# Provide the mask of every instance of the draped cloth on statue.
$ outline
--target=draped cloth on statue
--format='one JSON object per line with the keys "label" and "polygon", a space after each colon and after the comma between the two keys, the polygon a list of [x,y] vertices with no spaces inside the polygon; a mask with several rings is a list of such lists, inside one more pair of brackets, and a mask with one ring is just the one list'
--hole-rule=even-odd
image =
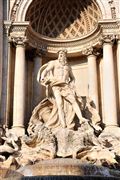
{"label": "draped cloth on statue", "polygon": [[[47,98],[45,99],[38,104],[35,108],[31,117],[29,125],[31,124],[35,124],[35,121],[38,122],[40,121],[44,123],[45,125],[46,126],[53,129],[56,128],[60,127],[61,125],[59,119],[58,110],[56,104],[56,102],[54,98]],[[72,129],[74,128],[75,124],[75,113],[69,101],[67,101],[64,97],[63,101],[63,105],[65,117],[67,128]]]}

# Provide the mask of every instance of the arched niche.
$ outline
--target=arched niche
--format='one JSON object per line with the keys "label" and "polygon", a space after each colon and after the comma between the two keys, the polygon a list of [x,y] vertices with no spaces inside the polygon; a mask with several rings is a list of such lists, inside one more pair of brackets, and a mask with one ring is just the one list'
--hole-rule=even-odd
{"label": "arched niche", "polygon": [[86,35],[94,29],[97,25],[98,21],[102,18],[102,14],[96,2],[92,0],[86,0],[82,1],[78,0],[70,0],[72,1],[66,0],[67,1],[62,0],[58,1],[59,0],[52,0],[54,1],[46,0],[47,1],[40,0],[42,1],[35,0],[34,3],[33,1],[27,11],[25,20],[30,22],[31,26],[35,32],[36,32],[41,35],[51,38],[58,39],[68,39],[79,38],[84,35]]}
{"label": "arched niche", "polygon": [[[16,0],[14,4],[12,9],[11,10],[10,15],[10,19],[14,19],[16,21],[25,21],[26,14],[28,9],[33,2],[33,0],[23,0],[25,1],[20,0]],[[111,12],[110,7],[108,3],[108,1],[100,0],[96,0],[96,2],[98,5],[102,13],[102,15],[103,19],[107,19],[111,18],[110,15],[111,17]],[[82,3],[82,0],[81,1]]]}

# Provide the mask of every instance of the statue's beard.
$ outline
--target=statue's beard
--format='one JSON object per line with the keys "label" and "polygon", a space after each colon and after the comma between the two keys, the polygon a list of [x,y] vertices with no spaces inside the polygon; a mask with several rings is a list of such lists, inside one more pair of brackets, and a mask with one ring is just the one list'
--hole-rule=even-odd
{"label": "statue's beard", "polygon": [[65,60],[60,60],[59,58],[59,62],[63,65],[67,65],[67,61]]}
{"label": "statue's beard", "polygon": [[67,63],[65,62],[61,62],[62,65],[65,65]]}

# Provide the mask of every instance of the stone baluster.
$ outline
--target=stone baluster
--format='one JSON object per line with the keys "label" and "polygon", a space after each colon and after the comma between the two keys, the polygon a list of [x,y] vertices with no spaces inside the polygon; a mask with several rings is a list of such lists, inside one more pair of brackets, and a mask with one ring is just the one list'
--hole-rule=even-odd
{"label": "stone baluster", "polygon": [[24,127],[25,109],[25,75],[26,71],[25,54],[25,37],[21,38],[17,37],[19,38],[14,38],[14,40],[16,44],[16,49],[15,66],[15,71],[14,88],[14,93],[13,110],[13,127],[12,127],[18,135],[20,135],[24,134]]}
{"label": "stone baluster", "polygon": [[114,126],[112,127],[118,126],[117,119],[117,111],[116,102],[115,85],[115,76],[114,71],[113,56],[113,52],[112,45],[113,45],[112,41],[112,37],[110,36],[107,36],[103,37],[103,94],[104,112],[104,122],[106,126],[109,129],[110,126]]}

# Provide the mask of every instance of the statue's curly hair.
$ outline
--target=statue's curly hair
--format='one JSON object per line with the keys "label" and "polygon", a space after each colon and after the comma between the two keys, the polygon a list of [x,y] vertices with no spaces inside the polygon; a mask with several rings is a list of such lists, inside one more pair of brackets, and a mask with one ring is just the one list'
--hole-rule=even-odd
{"label": "statue's curly hair", "polygon": [[65,49],[61,49],[56,53],[60,54],[58,53],[63,52],[67,54],[67,50]]}

